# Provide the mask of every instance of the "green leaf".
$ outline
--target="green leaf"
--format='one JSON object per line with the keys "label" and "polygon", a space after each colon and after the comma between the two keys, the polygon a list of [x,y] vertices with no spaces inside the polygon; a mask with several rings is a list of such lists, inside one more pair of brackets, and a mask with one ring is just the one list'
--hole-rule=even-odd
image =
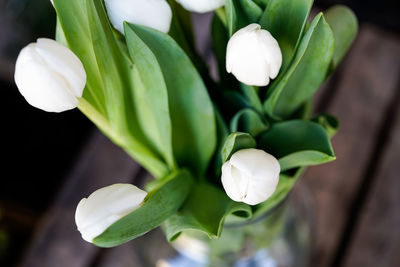
{"label": "green leaf", "polygon": [[281,171],[283,171],[297,167],[304,166],[316,165],[335,160],[335,155],[330,142],[330,139],[323,127],[313,122],[298,120],[291,120],[293,121],[280,122],[272,125],[269,131],[262,134],[258,143],[260,148],[271,154],[277,158],[281,166]]}
{"label": "green leaf", "polygon": [[149,193],[146,197],[142,206],[119,220],[106,229],[107,230],[93,240],[93,244],[102,247],[114,247],[129,241],[144,234],[158,226],[176,212],[184,202],[190,190],[193,179],[191,175],[188,171],[183,170],[174,173],[163,179],[164,183]]}
{"label": "green leaf", "polygon": [[353,42],[354,41],[358,31],[358,22],[356,17],[352,10],[345,6],[341,5],[337,5],[330,8],[325,12],[325,18],[327,22],[331,28],[334,36],[335,42],[335,48],[332,61],[331,70],[332,71],[336,68],[347,52]]}
{"label": "green leaf", "polygon": [[233,35],[239,28],[237,24],[238,24],[237,19],[238,21],[237,14],[237,9],[233,0],[225,0],[225,11],[226,21],[228,29],[229,37]]}
{"label": "green leaf", "polygon": [[271,34],[278,42],[282,52],[283,60],[281,70],[284,72],[289,65],[294,55],[296,49],[302,36],[313,2],[313,0],[269,0],[263,14],[262,15],[259,22],[262,28],[268,30]]}
{"label": "green leaf", "polygon": [[236,152],[242,149],[253,148],[257,147],[256,146],[256,142],[252,136],[247,133],[236,132],[231,134],[226,138],[226,139],[221,151],[222,160],[222,164],[223,163],[230,159],[231,156]]}
{"label": "green leaf", "polygon": [[56,40],[67,46],[76,54],[83,64],[87,75],[87,81],[83,96],[98,112],[104,116],[107,116],[105,105],[105,99],[101,77],[96,61],[93,49],[91,36],[87,16],[87,10],[85,1],[77,0],[66,1],[58,0],[54,0],[54,4],[57,14],[57,23]]}
{"label": "green leaf", "polygon": [[131,64],[121,55],[123,51],[117,46],[101,0],[82,1],[78,0],[72,0],[68,1],[54,0],[54,4],[57,12],[59,24],[57,31],[57,36],[61,42],[66,42],[71,50],[79,57],[83,64],[87,75],[87,83],[82,97],[79,102],[79,109],[91,120],[95,123],[98,128],[114,142],[126,151],[156,177],[160,177],[168,173],[168,168],[157,153],[151,149],[146,138],[138,126],[136,114],[134,114],[128,88],[130,88]]}
{"label": "green leaf", "polygon": [[243,27],[248,25],[240,7],[239,5],[238,7],[238,1],[232,0],[225,0],[225,13],[226,17],[229,36],[229,37],[233,35],[235,32]]}
{"label": "green leaf", "polygon": [[143,26],[128,24],[132,31],[142,40],[155,56],[161,69],[167,87],[169,107],[172,126],[173,149],[175,158],[180,167],[188,167],[200,176],[204,175],[205,171],[214,152],[216,147],[216,131],[215,118],[213,106],[206,89],[200,76],[191,62],[184,52],[170,36],[155,30]]}
{"label": "green leaf", "polygon": [[106,105],[110,127],[116,133],[112,134],[119,139],[112,140],[122,147],[134,158],[153,174],[156,177],[163,177],[169,170],[156,151],[152,149],[147,138],[142,132],[138,121],[138,117],[132,104],[132,98],[131,91],[127,89],[132,87],[131,79],[133,66],[128,57],[125,57],[116,40],[106,14],[105,8],[101,0],[87,0],[87,14],[89,22],[90,33],[92,36],[92,41],[97,64],[99,69],[104,86],[104,91],[107,98]]}
{"label": "green leaf", "polygon": [[263,113],[263,109],[261,101],[258,95],[258,87],[246,85],[242,83],[240,83],[240,88],[248,103],[248,106],[254,109],[261,114]]}
{"label": "green leaf", "polygon": [[240,6],[241,10],[243,10],[243,13],[246,15],[248,24],[256,22],[259,20],[263,12],[263,10],[252,0],[239,0],[238,2]]}
{"label": "green leaf", "polygon": [[253,0],[254,2],[264,10],[270,0]]}
{"label": "green leaf", "polygon": [[338,130],[339,126],[339,122],[337,118],[331,115],[327,114],[322,114],[317,116],[311,120],[317,123],[323,127],[327,133],[331,138],[335,135]]}
{"label": "green leaf", "polygon": [[172,133],[170,115],[168,103],[168,96],[167,87],[162,72],[161,68],[155,56],[152,52],[127,24],[125,24],[125,31],[126,41],[130,55],[135,65],[133,82],[134,84],[133,96],[134,106],[138,115],[138,121],[145,134],[152,140],[154,147],[158,149],[170,167],[176,167],[174,160],[172,148]]}
{"label": "green leaf", "polygon": [[110,26],[101,0],[87,0],[87,12],[89,23],[89,27],[92,38],[93,47],[97,65],[101,74],[101,78],[103,82],[106,99],[106,106],[110,122],[113,128],[118,132],[125,132],[126,124],[122,122],[126,119],[126,105],[124,105],[124,94],[123,90],[124,78],[122,70],[125,66],[126,63],[122,56],[121,52],[118,47]]}
{"label": "green leaf", "polygon": [[332,32],[329,26],[326,22],[321,12],[315,17],[301,41],[294,58],[290,66],[287,71],[275,80],[268,92],[266,101],[264,103],[264,108],[268,115],[276,119],[287,118],[312,96],[326,78],[329,65],[333,56],[334,40]]}
{"label": "green leaf", "polygon": [[217,238],[220,236],[225,218],[232,213],[246,218],[250,218],[252,214],[251,208],[247,204],[235,202],[233,201],[220,189],[210,184],[205,183],[201,183],[192,187],[192,190],[181,209],[167,220],[164,225],[164,230],[169,241],[172,241],[179,236],[182,231],[191,230],[195,230],[200,231],[206,234],[211,238]]}
{"label": "green leaf", "polygon": [[266,131],[268,128],[268,123],[265,121],[263,119],[255,110],[249,108],[245,108],[236,113],[234,117],[232,118],[230,126],[231,132],[244,132],[249,133],[253,136],[257,137],[260,133]]}
{"label": "green leaf", "polygon": [[262,9],[256,4],[251,0],[225,0],[225,12],[226,22],[230,38],[236,31],[252,23],[257,22],[260,17],[262,13]]}
{"label": "green leaf", "polygon": [[221,167],[223,163],[222,158],[222,153],[219,151],[222,151],[224,144],[224,143],[227,138],[229,134],[229,131],[227,126],[225,122],[217,108],[216,106],[215,109],[216,120],[217,132],[217,143],[218,145],[213,158],[212,162],[214,163],[212,167],[212,173],[209,175],[212,177],[220,177],[221,175]]}
{"label": "green leaf", "polygon": [[[100,106],[100,105],[96,98],[97,97],[92,94],[94,93],[91,89],[89,80],[87,80],[86,88],[85,89],[82,96],[81,101],[85,102],[85,106],[89,106],[90,105],[93,112],[102,117],[106,116],[106,112],[104,109],[105,104]],[[57,42],[58,42],[67,47],[68,47],[68,42],[61,26],[59,19],[57,17],[56,30],[56,38]],[[88,114],[87,117],[91,119],[93,121],[97,120],[90,115],[94,115],[92,114]],[[97,125],[96,121],[94,123]],[[86,75],[89,76],[91,75]]]}

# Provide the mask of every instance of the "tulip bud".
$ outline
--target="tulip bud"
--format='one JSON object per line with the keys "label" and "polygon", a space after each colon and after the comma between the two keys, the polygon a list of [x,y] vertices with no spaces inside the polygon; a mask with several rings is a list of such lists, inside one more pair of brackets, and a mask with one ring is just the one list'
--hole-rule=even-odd
{"label": "tulip bud", "polygon": [[186,9],[190,11],[201,13],[203,13],[211,11],[223,6],[225,2],[225,0],[175,0],[179,3]]}
{"label": "tulip bud", "polygon": [[130,184],[115,184],[101,188],[92,193],[88,198],[83,198],[78,204],[75,215],[75,220],[77,227],[81,234],[83,239],[90,242],[96,237],[103,233],[107,228],[120,219],[140,207],[147,194],[148,193]]}
{"label": "tulip bud", "polygon": [[239,202],[243,202],[250,205],[256,205],[268,199],[275,191],[279,181],[280,165],[276,158],[262,150],[254,149],[244,149],[236,152],[231,156],[230,160],[224,163],[222,167],[222,184],[228,196],[233,200]]}
{"label": "tulip bud", "polygon": [[75,108],[78,104],[78,100],[82,95],[86,81],[86,74],[83,65],[75,54],[66,47],[51,39],[39,38],[36,43],[32,43],[22,49],[16,61],[15,74],[15,80],[17,87],[28,103],[37,108],[50,112],[61,112]]}
{"label": "tulip bud", "polygon": [[273,79],[278,75],[282,62],[282,54],[278,43],[267,30],[261,29],[260,25],[253,23],[241,29],[234,34],[229,41],[227,46],[226,65],[226,69],[228,73],[231,73],[241,82],[248,85],[259,86],[265,86],[269,84],[270,78]]}
{"label": "tulip bud", "polygon": [[124,29],[123,22],[125,21],[130,23],[137,24],[153,28],[166,33],[169,31],[172,18],[172,11],[168,3],[164,0],[105,0],[106,7],[111,24],[120,32],[124,35]]}

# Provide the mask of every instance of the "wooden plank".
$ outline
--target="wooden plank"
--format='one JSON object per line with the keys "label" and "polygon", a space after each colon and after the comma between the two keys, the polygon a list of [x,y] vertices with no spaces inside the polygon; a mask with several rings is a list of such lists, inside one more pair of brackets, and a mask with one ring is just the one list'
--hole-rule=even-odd
{"label": "wooden plank", "polygon": [[82,197],[86,197],[95,190],[101,187],[120,182],[131,182],[134,176],[141,168],[124,152],[113,144],[104,136],[96,130],[79,158],[76,165],[67,179],[57,198],[37,228],[35,235],[20,266],[25,267],[64,267],[77,266],[81,267],[88,266],[95,256],[98,250],[95,246],[84,241],[76,229],[74,219],[74,215],[76,206]]}
{"label": "wooden plank", "polygon": [[359,219],[359,223],[355,226],[356,231],[353,239],[350,243],[344,262],[343,266],[347,267],[358,266],[377,266],[384,267],[399,266],[400,262],[400,233],[399,229],[400,223],[400,211],[399,207],[400,199],[400,175],[400,138],[400,106],[398,106],[395,126],[389,137],[385,147],[383,159],[380,164],[376,175],[371,186],[371,192],[368,199],[365,204]]}
{"label": "wooden plank", "polygon": [[354,200],[355,196],[371,153],[385,111],[395,91],[395,85],[400,68],[400,57],[399,40],[388,34],[372,26],[364,25],[357,39],[351,55],[348,58],[348,63],[343,69],[343,73],[338,84],[338,89],[331,104],[327,111],[337,116],[341,123],[340,130],[333,142],[337,157],[336,161],[326,165],[310,168],[304,178],[305,183],[311,188],[315,202],[317,225],[313,256],[313,266],[328,266],[332,261],[348,217],[349,208]]}

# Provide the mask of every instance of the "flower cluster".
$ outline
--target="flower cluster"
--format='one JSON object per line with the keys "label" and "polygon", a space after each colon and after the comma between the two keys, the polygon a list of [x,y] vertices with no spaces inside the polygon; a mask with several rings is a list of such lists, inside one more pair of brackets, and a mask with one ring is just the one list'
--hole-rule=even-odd
{"label": "flower cluster", "polygon": [[[78,107],[103,132],[115,143],[124,149],[157,179],[145,187],[149,193],[129,184],[115,184],[98,190],[78,203],[75,220],[84,240],[103,247],[116,246],[143,234],[163,223],[168,240],[174,240],[183,230],[194,229],[218,238],[225,218],[231,216],[246,220],[253,219],[281,202],[289,192],[306,166],[321,164],[335,159],[330,139],[337,129],[337,121],[329,115],[312,116],[309,108],[313,94],[339,63],[350,46],[357,31],[357,22],[352,12],[346,7],[338,6],[318,15],[308,24],[308,17],[313,1],[277,0],[267,5],[265,1],[241,0],[53,0],[52,3],[57,13],[57,41],[42,38],[22,49],[16,62],[15,81],[21,93],[32,106],[50,112],[61,112]],[[219,79],[213,81],[195,49],[189,11],[201,13],[215,11],[211,30],[219,71]],[[212,214],[212,218],[204,219],[204,214]]]}

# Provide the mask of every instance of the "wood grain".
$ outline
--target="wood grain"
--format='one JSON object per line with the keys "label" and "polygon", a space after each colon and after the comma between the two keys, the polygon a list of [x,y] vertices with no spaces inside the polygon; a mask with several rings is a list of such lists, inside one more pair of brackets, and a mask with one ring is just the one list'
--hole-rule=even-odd
{"label": "wood grain", "polygon": [[138,165],[127,155],[96,130],[87,145],[84,149],[69,177],[67,177],[66,182],[54,203],[38,226],[35,234],[24,258],[20,265],[22,267],[55,267],[88,266],[95,256],[98,250],[95,246],[84,241],[77,230],[74,220],[75,208],[81,198],[86,197],[95,190],[101,187],[120,182],[124,183],[132,181],[133,177],[140,169]]}
{"label": "wood grain", "polygon": [[386,267],[399,266],[400,262],[400,233],[399,229],[400,223],[400,210],[399,206],[400,200],[400,112],[400,106],[398,106],[395,126],[389,137],[384,150],[384,156],[378,168],[377,174],[373,181],[368,199],[365,204],[360,217],[353,240],[350,244],[349,249],[344,260],[344,267],[360,266],[371,267],[375,266]]}
{"label": "wood grain", "polygon": [[368,161],[386,109],[391,99],[394,95],[397,78],[400,68],[400,59],[399,40],[392,36],[372,26],[364,25],[361,29],[359,36],[348,59],[348,63],[343,69],[343,74],[338,82],[338,88],[327,111],[337,116],[341,122],[341,126],[338,135],[334,138],[333,143],[337,157],[336,161],[326,165],[310,168],[304,178],[313,193],[315,199],[317,227],[312,266],[329,266],[332,261],[344,228],[347,222],[349,209],[356,196],[355,195],[363,177],[364,170]]}

